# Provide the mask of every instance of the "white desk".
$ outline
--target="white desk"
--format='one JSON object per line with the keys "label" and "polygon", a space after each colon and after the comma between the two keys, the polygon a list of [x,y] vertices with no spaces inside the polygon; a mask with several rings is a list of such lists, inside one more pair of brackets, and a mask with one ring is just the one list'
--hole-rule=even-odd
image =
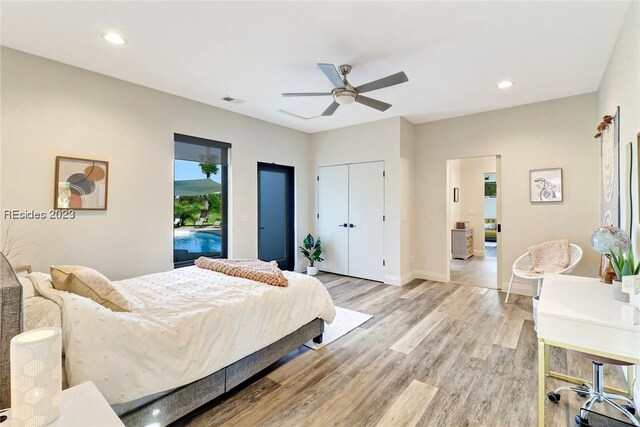
{"label": "white desk", "polygon": [[[47,427],[124,427],[124,425],[101,394],[93,383],[89,381],[79,385],[62,391],[61,396],[60,416],[52,423]],[[8,420],[0,424],[0,427],[10,427],[11,423],[10,415]],[[8,415],[10,414],[4,413],[1,415]]]}
{"label": "white desk", "polygon": [[[613,299],[611,285],[603,284],[597,279],[565,275],[545,274],[544,281],[537,312],[538,326],[538,426],[544,426],[544,407],[546,398],[545,379],[547,375],[575,383],[582,384],[584,380],[551,371],[549,365],[549,347],[554,346],[636,364],[640,364],[640,325],[626,324],[622,322],[622,308],[626,304]],[[633,366],[628,371],[629,391],[616,390],[616,392],[631,395],[633,391]]]}

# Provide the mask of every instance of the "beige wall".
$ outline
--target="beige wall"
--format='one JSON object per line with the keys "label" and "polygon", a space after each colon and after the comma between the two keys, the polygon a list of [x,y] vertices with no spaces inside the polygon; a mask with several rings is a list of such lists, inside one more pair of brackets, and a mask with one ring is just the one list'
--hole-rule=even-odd
{"label": "beige wall", "polygon": [[[625,179],[621,179],[622,210],[623,218],[622,223],[629,232],[629,225],[633,225],[633,230],[637,235],[638,211],[638,197],[637,172],[639,163],[637,161],[637,136],[640,130],[640,4],[634,1],[631,5],[611,56],[605,73],[601,82],[599,93],[599,117],[616,112],[616,107],[620,106],[620,136],[621,152],[624,157],[629,144],[633,141],[635,162],[633,173],[633,187],[635,204],[634,208],[635,216],[634,225],[629,223],[629,214],[632,207],[628,202],[629,184]],[[637,247],[640,240],[636,234],[635,242]],[[626,157],[620,163],[625,164]]]}
{"label": "beige wall", "polygon": [[[451,172],[452,182],[449,186],[449,193],[451,214],[450,227],[454,228],[456,221],[469,221],[471,226],[474,230],[474,255],[484,256],[484,173],[496,172],[496,160],[495,156],[480,157],[468,158],[452,161]],[[457,186],[460,190],[460,202],[454,203],[452,199],[453,189],[457,185],[452,185],[455,181],[459,182]],[[453,176],[456,171],[458,176]]]}
{"label": "beige wall", "polygon": [[9,49],[2,48],[2,173],[0,181],[3,208],[46,211],[53,206],[54,159],[56,155],[101,159],[110,161],[109,202],[108,211],[79,212],[73,221],[13,221],[12,231],[25,245],[21,262],[32,263],[36,270],[47,271],[51,264],[76,264],[92,266],[115,279],[172,269],[173,137],[174,132],[232,143],[230,177],[230,256],[255,259],[257,251],[257,161],[275,162],[296,167],[296,216],[297,238],[311,230],[308,191],[310,187],[308,136],[303,133],[112,78]]}
{"label": "beige wall", "polygon": [[447,203],[449,206],[449,220],[448,227],[454,230],[456,221],[460,220],[462,219],[461,210],[461,202],[454,202],[453,193],[453,188],[460,188],[461,184],[460,167],[461,163],[461,159],[451,159],[447,165],[447,174],[449,178],[449,186],[447,194]]}
{"label": "beige wall", "polygon": [[[394,284],[401,284],[401,228],[402,208],[400,190],[401,181],[400,150],[400,118],[393,118],[384,120],[317,133],[311,135],[311,158],[314,164],[311,169],[312,179],[317,175],[318,167],[323,166],[372,161],[384,161],[386,174],[385,183],[385,216],[386,214],[384,245],[384,254],[386,262],[385,271],[385,283]],[[313,207],[314,205],[313,219],[317,210],[317,185],[314,190]]]}
{"label": "beige wall", "polygon": [[400,119],[400,176],[401,222],[400,227],[401,233],[400,237],[401,251],[400,255],[401,261],[401,284],[406,284],[415,278],[414,268],[415,264],[415,242],[413,235],[416,219],[414,203],[414,194],[416,186],[415,171],[415,126],[411,123],[404,119]]}
{"label": "beige wall", "polygon": [[1,79],[2,72],[3,52],[0,48],[0,252],[4,252],[4,234],[5,236],[3,225],[3,209],[2,186],[2,155],[3,137],[1,132],[3,121],[1,96],[2,92],[2,77]]}
{"label": "beige wall", "polygon": [[[448,280],[449,236],[449,219],[447,215],[448,191],[446,184],[447,160],[472,157],[501,155],[502,209],[502,283],[509,279],[512,263],[531,245],[546,240],[565,237],[584,248],[585,256],[575,274],[596,276],[598,268],[598,256],[590,250],[589,237],[599,222],[599,149],[592,136],[593,125],[598,119],[597,95],[593,93],[512,108],[417,125],[416,130],[416,172],[417,181],[415,206],[420,219],[414,231],[417,241],[429,243],[416,246],[416,268],[418,276],[438,280]],[[561,167],[564,173],[564,202],[559,204],[530,204],[529,199],[529,169]],[[525,286],[522,291],[531,290]]]}
{"label": "beige wall", "polygon": [[[83,263],[96,266],[112,277],[124,277],[171,268],[171,229],[165,226],[171,221],[172,185],[172,134],[179,132],[232,143],[230,253],[234,257],[255,257],[257,252],[256,221],[256,161],[276,162],[296,166],[297,230],[299,236],[315,229],[317,166],[384,159],[386,172],[385,282],[399,284],[418,276],[442,281],[448,278],[449,234],[452,218],[447,218],[446,160],[503,154],[503,226],[503,281],[507,281],[511,264],[530,244],[565,234],[585,249],[585,259],[576,273],[591,275],[597,271],[597,257],[589,251],[588,236],[598,221],[598,149],[591,135],[599,116],[596,95],[590,94],[418,125],[396,118],[309,135],[167,94],[8,49],[2,49],[3,116],[0,202],[4,208],[47,210],[52,204],[53,157],[60,154],[111,160],[110,203],[108,212],[81,213],[75,222],[15,222],[11,228],[28,244],[23,259],[44,270],[50,263]],[[637,90],[624,51],[617,48],[602,84],[601,111],[624,95],[623,118],[639,109],[628,92]],[[565,175],[565,203],[553,205],[531,205],[528,201],[528,169],[561,166]],[[619,42],[627,50],[633,35],[623,30]],[[620,73],[632,86],[619,88]]]}
{"label": "beige wall", "polygon": [[[617,106],[620,106],[620,142],[622,147],[626,147],[629,143],[633,141],[633,158],[635,159],[632,176],[633,206],[628,201],[629,186],[625,179],[621,181],[621,189],[623,209],[623,222],[629,232],[633,228],[635,251],[639,256],[640,243],[638,222],[640,211],[638,184],[638,154],[637,135],[640,130],[640,3],[632,2],[611,56],[600,86],[599,95],[599,117],[614,112]],[[640,403],[640,381],[636,380],[635,391],[636,403]],[[633,209],[633,222],[631,223],[628,213]],[[636,378],[640,377],[640,367],[636,367]],[[625,155],[622,164],[627,160]],[[627,153],[624,148],[621,153]]]}

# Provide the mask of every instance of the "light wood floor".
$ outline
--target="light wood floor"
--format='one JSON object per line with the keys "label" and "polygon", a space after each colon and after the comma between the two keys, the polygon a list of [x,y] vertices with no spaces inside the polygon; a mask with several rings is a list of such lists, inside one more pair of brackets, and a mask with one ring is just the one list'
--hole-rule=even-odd
{"label": "light wood floor", "polygon": [[[454,426],[536,426],[537,366],[536,336],[533,327],[530,298],[515,295],[509,304],[504,305],[504,295],[495,290],[454,284],[416,281],[405,287],[389,286],[374,282],[321,273],[318,278],[324,283],[338,306],[373,314],[373,318],[347,335],[317,351],[302,347],[236,390],[214,401],[201,410],[175,424],[193,427],[218,426]],[[570,426],[583,399],[565,393],[557,406],[547,401],[546,426]],[[557,370],[590,379],[590,363],[585,359],[552,350],[552,366]],[[608,368],[605,375],[607,384],[624,388],[625,382],[620,370]],[[547,389],[562,385],[557,380],[548,379]]]}
{"label": "light wood floor", "polygon": [[494,256],[474,256],[466,260],[454,259],[450,260],[450,281],[454,283],[479,286],[497,289],[497,258]]}

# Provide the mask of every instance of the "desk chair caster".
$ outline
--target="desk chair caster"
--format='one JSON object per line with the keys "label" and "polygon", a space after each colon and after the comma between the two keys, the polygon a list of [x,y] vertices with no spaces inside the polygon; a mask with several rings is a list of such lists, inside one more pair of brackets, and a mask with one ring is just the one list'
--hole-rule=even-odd
{"label": "desk chair caster", "polygon": [[[580,415],[576,415],[574,419],[575,422],[577,426],[585,426],[587,427],[591,426],[587,418],[585,418]],[[632,424],[626,423],[628,422],[622,421],[616,422],[614,421],[617,425],[632,426]],[[605,416],[605,418],[612,420],[614,420],[609,418]],[[608,423],[606,424],[601,424],[604,425],[609,425]],[[602,416],[602,413],[598,415]]]}
{"label": "desk chair caster", "polygon": [[562,387],[554,391],[548,392],[547,396],[550,401],[554,403],[558,403],[562,397],[558,392],[567,389],[576,392],[580,396],[584,398],[589,397],[589,386],[585,384],[580,385],[582,386],[574,387]]}
{"label": "desk chair caster", "polygon": [[560,401],[560,391],[567,390],[572,391],[583,397],[588,397],[587,402],[581,407],[580,414],[575,417],[575,421],[578,426],[589,426],[588,418],[588,413],[596,403],[606,403],[621,413],[630,420],[633,426],[640,427],[640,421],[635,416],[636,411],[633,401],[624,396],[610,393],[604,392],[603,369],[603,364],[597,361],[592,361],[592,384],[585,384],[576,387],[570,386],[561,387],[546,394],[550,402],[557,403]]}
{"label": "desk chair caster", "polygon": [[587,419],[580,416],[581,415],[576,415],[574,420],[577,426],[589,426],[589,423]]}

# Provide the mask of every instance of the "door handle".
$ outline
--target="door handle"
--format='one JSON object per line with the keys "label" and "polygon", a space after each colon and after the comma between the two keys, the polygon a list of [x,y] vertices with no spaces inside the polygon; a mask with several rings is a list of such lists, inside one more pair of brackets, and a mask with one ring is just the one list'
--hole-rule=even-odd
{"label": "door handle", "polygon": [[345,224],[340,224],[337,226],[341,227],[345,227],[346,228],[348,226],[347,223],[343,223]]}
{"label": "door handle", "polygon": [[349,228],[355,228],[355,225],[353,224],[349,224]]}
{"label": "door handle", "polygon": [[260,230],[264,230],[265,227],[259,227]]}

